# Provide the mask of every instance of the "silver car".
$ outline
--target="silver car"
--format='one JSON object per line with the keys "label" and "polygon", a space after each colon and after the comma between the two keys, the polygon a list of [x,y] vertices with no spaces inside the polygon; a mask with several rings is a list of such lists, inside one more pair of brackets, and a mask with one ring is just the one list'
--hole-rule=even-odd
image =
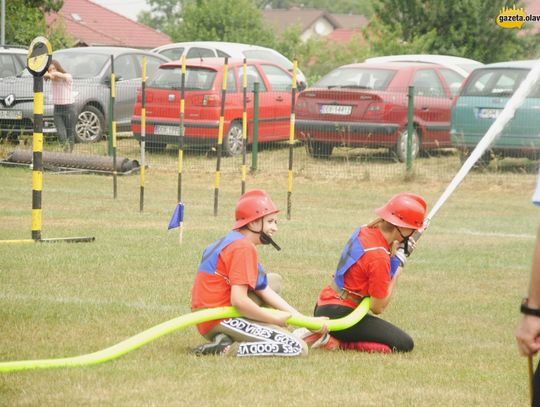
{"label": "silver car", "polygon": [[[131,48],[113,47],[83,47],[58,50],[53,53],[53,59],[58,60],[64,69],[74,77],[73,90],[78,118],[76,125],[76,142],[89,143],[101,140],[108,131],[110,91],[111,60],[114,60],[114,69],[116,80],[116,89],[114,109],[114,116],[118,131],[129,131],[131,119],[138,89],[141,85],[141,65],[143,56],[147,58],[147,77],[156,71],[162,63],[170,61],[166,57],[153,53]],[[0,79],[0,137],[16,138],[19,134],[33,134],[33,78],[28,71],[24,71],[20,76]],[[52,96],[50,83],[44,81],[44,105],[43,134],[54,134],[56,130],[54,125]]]}
{"label": "silver car", "polygon": [[28,52],[26,48],[15,46],[4,45],[0,45],[0,78],[14,76],[22,71],[25,67]]}
{"label": "silver car", "polygon": [[[293,67],[293,62],[277,51],[270,48],[254,45],[239,43],[216,41],[194,41],[190,42],[182,42],[167,44],[153,49],[152,51],[165,56],[173,60],[179,60],[183,54],[188,59],[197,58],[195,59],[218,57],[226,57],[253,60],[265,60],[276,64],[292,73]],[[297,72],[298,89],[302,90],[307,87],[307,82],[305,76],[299,68]]]}

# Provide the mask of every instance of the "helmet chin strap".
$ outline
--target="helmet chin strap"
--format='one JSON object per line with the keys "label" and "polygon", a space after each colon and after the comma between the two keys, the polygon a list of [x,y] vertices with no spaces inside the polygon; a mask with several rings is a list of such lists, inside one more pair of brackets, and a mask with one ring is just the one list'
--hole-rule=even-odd
{"label": "helmet chin strap", "polygon": [[281,249],[279,245],[268,235],[265,233],[261,231],[260,234],[260,239],[261,243],[265,245],[270,244],[277,250],[280,251]]}
{"label": "helmet chin strap", "polygon": [[271,244],[276,250],[280,251],[281,249],[279,245],[267,234],[263,231],[263,225],[261,225],[261,230],[259,231],[255,231],[249,228],[249,226],[246,228],[253,233],[259,234],[259,238],[261,243],[265,245]]}
{"label": "helmet chin strap", "polygon": [[404,245],[404,252],[406,256],[409,256],[408,244],[410,235],[408,236],[404,236],[401,232],[400,228],[398,227],[395,228],[399,231],[398,232],[402,238],[403,239],[402,242]]}

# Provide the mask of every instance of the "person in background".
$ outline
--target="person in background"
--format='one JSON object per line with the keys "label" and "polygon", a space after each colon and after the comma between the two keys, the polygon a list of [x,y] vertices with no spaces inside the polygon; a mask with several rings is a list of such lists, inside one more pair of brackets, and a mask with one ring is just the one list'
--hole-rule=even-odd
{"label": "person in background", "polygon": [[411,237],[415,231],[423,227],[427,204],[421,196],[409,193],[400,193],[391,198],[385,205],[375,210],[378,217],[368,224],[356,229],[346,245],[330,284],[323,288],[319,295],[314,312],[315,316],[325,316],[331,319],[341,318],[352,312],[366,296],[371,298],[370,310],[372,314],[367,315],[356,324],[344,330],[331,332],[325,335],[309,334],[299,335],[310,345],[321,348],[366,351],[387,353],[394,352],[410,352],[415,344],[409,335],[397,327],[373,314],[381,314],[389,303],[399,277],[407,260],[407,256],[414,247],[414,242]]}
{"label": "person in background", "polygon": [[[271,238],[277,230],[278,210],[265,191],[257,189],[246,192],[241,196],[236,206],[236,221],[230,233],[207,247],[204,251],[192,290],[192,310],[228,306],[235,306],[241,317],[205,322],[197,326],[200,334],[211,342],[203,344],[192,350],[195,355],[224,354],[231,356],[305,356],[308,352],[308,348],[304,341],[296,337],[286,329],[289,317],[301,314],[290,305],[273,289],[277,284],[281,285],[281,278],[274,274],[266,274],[257,259],[257,246],[270,244],[280,251],[279,247]],[[282,311],[274,314],[264,310],[261,304]],[[327,333],[327,328],[324,324],[321,332]]]}
{"label": "person in background", "polygon": [[[524,315],[516,331],[516,337],[518,348],[521,354],[530,358],[539,351],[540,347],[540,227],[538,227],[532,263],[531,272],[528,290],[528,297],[523,300],[521,305],[520,310]],[[532,382],[532,395],[531,406],[540,406],[540,362],[534,374]],[[537,179],[537,184],[533,199],[534,204],[540,205],[540,172]]]}
{"label": "person in background", "polygon": [[46,81],[50,80],[52,85],[52,98],[54,106],[54,121],[59,141],[65,152],[72,152],[75,140],[75,133],[76,115],[72,90],[73,79],[71,74],[67,73],[58,61],[53,59],[50,64],[48,70],[43,76]]}

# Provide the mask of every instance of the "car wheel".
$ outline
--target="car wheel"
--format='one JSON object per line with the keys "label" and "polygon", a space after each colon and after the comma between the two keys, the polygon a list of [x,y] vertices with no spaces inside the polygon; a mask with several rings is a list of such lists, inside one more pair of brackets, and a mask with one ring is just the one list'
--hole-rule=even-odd
{"label": "car wheel", "polygon": [[[399,161],[402,162],[406,162],[407,158],[407,148],[408,136],[408,132],[405,128],[398,137],[395,149],[395,152]],[[411,157],[413,160],[417,158],[420,148],[420,142],[416,128],[412,135],[412,146]]]}
{"label": "car wheel", "polygon": [[76,125],[76,133],[75,137],[77,142],[84,143],[92,143],[101,140],[104,136],[105,120],[104,116],[98,108],[89,105],[83,108],[81,112],[79,113]]}
{"label": "car wheel", "polygon": [[332,153],[334,147],[333,145],[316,141],[309,140],[306,144],[307,153],[314,158],[328,158]]}
{"label": "car wheel", "polygon": [[243,148],[243,136],[242,125],[237,122],[232,122],[223,140],[223,151],[225,155],[230,156],[237,156],[242,154]]}

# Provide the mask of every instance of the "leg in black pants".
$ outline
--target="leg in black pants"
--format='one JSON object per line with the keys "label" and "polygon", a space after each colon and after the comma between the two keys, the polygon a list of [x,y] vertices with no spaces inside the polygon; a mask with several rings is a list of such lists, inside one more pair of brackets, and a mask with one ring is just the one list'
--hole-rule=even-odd
{"label": "leg in black pants", "polygon": [[76,117],[74,105],[70,104],[71,105],[54,105],[54,120],[57,131],[58,138],[60,143],[64,148],[64,151],[72,152],[74,144]]}
{"label": "leg in black pants", "polygon": [[[350,328],[344,330],[331,332],[331,336],[343,342],[371,342],[380,343],[386,345],[396,352],[411,352],[414,346],[414,343],[411,337],[403,331],[390,323],[372,315],[367,314],[364,318]],[[354,310],[350,308],[338,305],[315,306],[314,316],[326,316],[332,319],[344,317]]]}

